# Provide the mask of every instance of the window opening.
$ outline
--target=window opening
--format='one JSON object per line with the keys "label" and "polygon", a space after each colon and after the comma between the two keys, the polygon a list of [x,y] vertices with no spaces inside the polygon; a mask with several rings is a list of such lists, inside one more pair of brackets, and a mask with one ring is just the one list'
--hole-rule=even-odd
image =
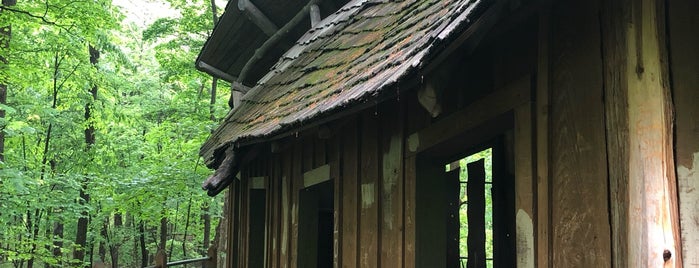
{"label": "window opening", "polygon": [[458,194],[454,190],[450,201],[450,206],[451,234],[449,239],[453,239],[449,245],[458,245],[458,267],[481,267],[484,263],[487,268],[493,268],[494,245],[493,232],[493,183],[492,148],[489,148],[446,165],[446,172],[458,172],[458,182],[454,182],[452,186],[458,186]]}

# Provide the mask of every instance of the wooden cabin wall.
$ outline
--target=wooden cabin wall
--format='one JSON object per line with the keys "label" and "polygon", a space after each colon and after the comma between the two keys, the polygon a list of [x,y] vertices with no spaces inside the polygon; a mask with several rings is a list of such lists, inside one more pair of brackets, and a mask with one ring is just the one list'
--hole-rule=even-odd
{"label": "wooden cabin wall", "polygon": [[[304,176],[328,166],[330,175],[334,185],[334,263],[342,267],[403,267],[404,245],[405,218],[403,214],[404,199],[403,144],[403,102],[391,101],[386,106],[365,111],[355,116],[333,123],[321,131],[317,128],[283,139],[274,145],[276,151],[260,156],[242,171],[241,190],[240,245],[238,267],[252,267],[247,257],[250,249],[245,246],[249,244],[249,204],[251,179],[264,177],[266,194],[265,249],[265,267],[298,267],[299,258],[308,258],[297,253],[305,251],[298,246],[309,241],[300,241],[299,234],[305,231],[299,225],[300,218],[305,216],[299,214],[300,192],[304,187]],[[312,241],[305,246],[314,246]]]}
{"label": "wooden cabin wall", "polygon": [[699,249],[699,190],[699,49],[699,35],[697,31],[699,27],[699,17],[696,16],[696,12],[699,8],[699,2],[694,0],[669,0],[667,5],[668,11],[668,26],[671,79],[675,109],[675,153],[677,169],[680,213],[680,220],[684,267],[694,267],[699,265],[699,257],[696,253]]}
{"label": "wooden cabin wall", "polygon": [[[299,191],[303,188],[304,175],[327,165],[334,184],[334,262],[337,267],[423,267],[418,258],[416,240],[420,235],[416,224],[418,156],[407,144],[410,135],[435,126],[441,121],[524,77],[531,77],[532,99],[516,108],[515,136],[529,143],[519,143],[517,161],[517,207],[526,213],[532,226],[521,231],[528,235],[518,239],[517,255],[527,255],[516,263],[522,267],[611,267],[614,259],[612,240],[624,240],[622,230],[612,230],[609,171],[616,168],[608,165],[605,121],[604,72],[599,0],[567,0],[555,2],[545,24],[538,18],[525,19],[494,36],[489,36],[472,57],[452,59],[444,64],[452,80],[440,86],[446,88],[443,114],[433,119],[418,103],[412,91],[357,114],[274,142],[275,151],[266,153],[243,170],[240,185],[239,267],[248,267],[247,231],[249,178],[266,177],[266,227],[265,261],[268,267],[299,267]],[[696,191],[690,192],[699,180],[695,172],[699,149],[699,117],[697,81],[697,37],[691,33],[698,25],[688,5],[696,5],[693,0],[669,0],[669,20],[673,92],[676,108],[677,157],[683,222],[696,217]],[[697,225],[682,223],[685,251],[697,247]],[[696,261],[687,256],[685,264]]]}
{"label": "wooden cabin wall", "polygon": [[550,161],[551,189],[552,267],[610,267],[612,262],[606,149],[603,92],[603,77],[599,12],[599,1],[580,0],[556,1],[551,12],[550,75],[551,100],[550,117]]}

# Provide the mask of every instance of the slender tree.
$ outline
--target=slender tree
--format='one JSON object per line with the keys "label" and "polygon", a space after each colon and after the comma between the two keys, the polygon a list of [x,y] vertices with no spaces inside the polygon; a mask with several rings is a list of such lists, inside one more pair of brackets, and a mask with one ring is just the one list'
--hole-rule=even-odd
{"label": "slender tree", "polygon": [[[109,243],[111,262],[112,267],[119,267],[119,249],[122,242],[120,237],[116,235],[111,235],[111,239],[108,241]],[[113,229],[114,233],[119,231],[123,225],[122,215],[119,211],[114,214],[114,225]]]}
{"label": "slender tree", "polygon": [[[202,208],[202,219],[204,223],[204,231],[203,246],[202,253],[206,254],[207,251],[210,244],[211,230],[211,219],[210,206],[209,202],[204,201]],[[217,94],[217,79],[215,76],[212,80],[210,104],[209,116],[211,121],[216,122],[215,109]],[[210,0],[210,4],[212,13],[213,23],[214,27],[218,21],[217,8],[214,0]]]}
{"label": "slender tree", "polygon": [[[91,154],[92,147],[95,145],[95,127],[92,121],[92,102],[97,100],[98,87],[95,82],[90,90],[90,93],[92,101],[85,104],[85,113],[84,117],[87,124],[84,132],[85,136],[86,153]],[[74,258],[80,261],[84,261],[85,253],[85,249],[87,246],[88,220],[89,216],[88,211],[84,210],[83,209],[77,223],[76,238],[76,243],[79,247],[74,252]],[[79,192],[79,200],[81,205],[85,205],[90,202],[90,195],[88,191],[89,176],[85,176],[81,184]],[[99,61],[100,53],[98,50],[91,45],[89,47],[90,63],[96,68]]]}
{"label": "slender tree", "polygon": [[[2,105],[7,105],[7,82],[4,78],[0,78],[0,164],[4,163],[5,159],[4,157],[5,153],[5,125],[4,121],[6,112]],[[8,63],[8,59],[5,57],[6,53],[9,49],[9,44],[11,37],[11,24],[6,26],[0,27],[0,75],[4,72]],[[16,1],[12,0],[2,0],[2,6],[14,6]],[[2,262],[5,256],[0,256],[0,262]],[[4,245],[0,242],[0,248]],[[3,184],[0,180],[0,186]],[[0,14],[2,14],[2,10],[0,10]]]}
{"label": "slender tree", "polygon": [[[5,67],[8,63],[8,59],[5,56],[5,54],[9,49],[10,40],[12,35],[11,30],[11,25],[7,25],[0,28],[0,64],[3,64],[0,68],[4,72]],[[0,105],[7,105],[7,83],[4,78],[0,78],[0,100]],[[0,156],[0,162],[4,162],[5,140],[5,135],[4,131],[5,125],[4,123],[0,123]],[[16,0],[2,0],[2,5],[8,7],[14,6],[16,4]],[[0,107],[0,122],[5,118],[6,113],[4,108]],[[0,10],[0,14],[3,12]]]}
{"label": "slender tree", "polygon": [[188,231],[190,224],[190,217],[191,211],[192,199],[191,196],[188,200],[188,203],[186,215],[186,219],[185,223],[182,247],[183,256],[186,258],[187,256],[186,243],[188,235]]}
{"label": "slender tree", "polygon": [[139,223],[139,238],[141,253],[141,267],[145,267],[148,266],[148,256],[149,256],[147,247],[146,246],[146,235],[145,224],[142,219]]}

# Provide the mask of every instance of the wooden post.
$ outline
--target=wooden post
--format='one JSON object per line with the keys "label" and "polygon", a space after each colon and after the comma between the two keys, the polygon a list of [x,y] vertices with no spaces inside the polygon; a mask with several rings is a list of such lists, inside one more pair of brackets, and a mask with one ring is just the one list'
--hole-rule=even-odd
{"label": "wooden post", "polygon": [[[485,242],[486,242],[485,231],[485,178],[485,160],[481,159],[467,165],[468,173],[467,194],[469,201],[467,205],[468,231],[467,245],[468,251],[468,257],[467,267],[486,267]],[[458,176],[458,172],[454,174]]]}
{"label": "wooden post", "polygon": [[213,245],[209,247],[207,251],[207,255],[209,258],[208,260],[203,263],[203,268],[213,268],[217,267],[217,247],[214,245]]}
{"label": "wooden post", "polygon": [[155,256],[155,268],[166,268],[167,266],[167,256],[165,251],[161,248],[160,250],[159,248]]}
{"label": "wooden post", "polygon": [[672,102],[669,88],[665,31],[665,7],[663,1],[649,0],[618,0],[606,2],[602,9],[604,63],[607,129],[612,211],[613,251],[616,266],[623,267],[672,267],[682,267],[677,198],[677,182],[674,168],[672,118]]}
{"label": "wooden post", "polygon": [[539,38],[538,53],[535,102],[536,136],[536,218],[536,246],[537,254],[536,267],[546,268],[551,267],[550,232],[550,214],[549,154],[549,112],[550,108],[549,91],[549,71],[550,15],[550,10],[547,9],[539,14],[539,25],[538,32]]}
{"label": "wooden post", "polygon": [[515,118],[514,129],[515,191],[516,223],[517,267],[530,268],[535,268],[534,223],[534,180],[534,172],[533,168],[534,164],[532,137],[532,104],[529,101],[515,108],[514,113]]}

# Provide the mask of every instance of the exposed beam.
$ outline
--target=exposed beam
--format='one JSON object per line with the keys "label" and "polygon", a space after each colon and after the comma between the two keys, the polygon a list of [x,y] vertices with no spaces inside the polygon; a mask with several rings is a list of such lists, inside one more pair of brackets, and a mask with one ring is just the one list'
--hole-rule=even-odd
{"label": "exposed beam", "polygon": [[295,16],[280,29],[275,33],[256,50],[252,57],[248,59],[248,60],[242,69],[239,75],[240,81],[245,81],[249,72],[251,67],[257,64],[258,61],[262,59],[265,54],[280,41],[297,25],[304,19],[309,11],[311,6],[316,4],[320,2],[320,0],[310,0],[308,4],[303,7]]}
{"label": "exposed beam", "polygon": [[205,71],[214,76],[218,77],[231,83],[237,80],[238,80],[237,77],[231,75],[221,70],[202,61],[198,61],[197,65],[200,69]]}
{"label": "exposed beam", "polygon": [[454,53],[458,51],[464,54],[470,54],[475,50],[486,35],[496,24],[500,18],[503,12],[505,1],[498,1],[492,5],[475,21],[467,26],[468,27],[443,49],[431,59],[430,58],[429,62],[421,71],[426,74],[431,72],[446,60],[454,57]]}
{"label": "exposed beam", "polygon": [[251,90],[251,88],[245,85],[239,81],[234,81],[232,82],[231,83],[231,89],[238,92],[245,94]]}
{"label": "exposed beam", "polygon": [[435,123],[431,126],[409,135],[406,141],[409,155],[416,154],[439,143],[444,141],[446,137],[452,137],[465,132],[472,128],[484,123],[493,118],[512,110],[524,103],[529,102],[531,98],[530,94],[531,76],[526,76],[501,89],[495,91],[489,95],[473,103],[467,107],[454,113]]}
{"label": "exposed beam", "polygon": [[330,175],[330,165],[326,164],[315,169],[308,171],[303,174],[303,178],[304,188],[305,188],[333,179]]}
{"label": "exposed beam", "polygon": [[279,29],[267,16],[252,3],[248,0],[238,0],[238,6],[239,10],[244,12],[245,15],[254,23],[267,35],[271,37],[276,33]]}

